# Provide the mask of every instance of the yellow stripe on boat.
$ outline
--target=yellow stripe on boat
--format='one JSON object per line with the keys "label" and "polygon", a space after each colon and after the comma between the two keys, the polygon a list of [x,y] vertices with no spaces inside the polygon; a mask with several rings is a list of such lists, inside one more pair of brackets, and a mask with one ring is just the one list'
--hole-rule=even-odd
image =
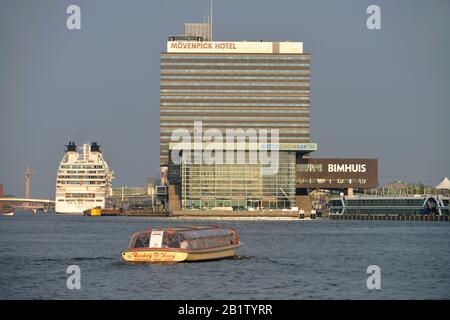
{"label": "yellow stripe on boat", "polygon": [[181,251],[163,250],[165,251],[157,250],[141,250],[137,251],[131,250],[124,251],[122,254],[123,259],[128,262],[171,262],[194,261],[210,260],[226,258],[235,256],[236,251],[239,246],[234,246],[236,247],[220,248],[202,251]]}
{"label": "yellow stripe on boat", "polygon": [[187,252],[173,251],[148,250],[131,251],[125,251],[121,254],[124,260],[130,262],[180,262],[186,260],[188,254]]}

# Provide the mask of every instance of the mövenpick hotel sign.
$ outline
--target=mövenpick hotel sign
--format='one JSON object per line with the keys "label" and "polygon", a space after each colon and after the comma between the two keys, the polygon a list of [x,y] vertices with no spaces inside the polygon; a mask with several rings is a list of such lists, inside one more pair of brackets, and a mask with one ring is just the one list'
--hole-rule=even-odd
{"label": "m\u00f6venpick hotel sign", "polygon": [[167,41],[167,52],[170,53],[272,53],[295,54],[303,54],[303,42],[263,42],[237,41]]}
{"label": "m\u00f6venpick hotel sign", "polygon": [[378,159],[340,159],[310,158],[308,159],[303,159],[297,164],[296,173],[297,180],[296,187],[299,188],[360,188],[364,189],[369,188],[374,188],[378,186]]}

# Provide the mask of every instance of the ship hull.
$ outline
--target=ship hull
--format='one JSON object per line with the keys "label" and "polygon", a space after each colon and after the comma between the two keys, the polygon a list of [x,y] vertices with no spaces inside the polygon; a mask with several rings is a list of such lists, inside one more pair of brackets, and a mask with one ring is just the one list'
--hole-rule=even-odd
{"label": "ship hull", "polygon": [[[58,199],[57,197],[55,207],[55,212],[61,214],[76,214],[83,215],[84,211],[97,207],[104,208],[105,204],[105,201],[92,203],[85,203],[81,202],[71,201],[70,202],[63,198]],[[64,201],[59,201],[59,200],[63,200]]]}

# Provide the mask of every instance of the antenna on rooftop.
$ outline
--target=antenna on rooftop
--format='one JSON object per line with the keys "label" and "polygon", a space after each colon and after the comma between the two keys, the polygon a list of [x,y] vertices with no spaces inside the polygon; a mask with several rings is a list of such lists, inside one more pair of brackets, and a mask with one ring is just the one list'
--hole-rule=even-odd
{"label": "antenna on rooftop", "polygon": [[213,28],[212,24],[213,12],[213,0],[210,0],[210,41],[213,41]]}

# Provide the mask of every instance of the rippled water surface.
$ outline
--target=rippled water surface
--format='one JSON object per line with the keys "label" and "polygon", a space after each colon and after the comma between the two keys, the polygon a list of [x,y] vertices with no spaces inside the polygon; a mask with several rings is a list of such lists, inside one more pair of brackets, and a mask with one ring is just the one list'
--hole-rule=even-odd
{"label": "rippled water surface", "polygon": [[[123,217],[90,217],[19,213],[12,217],[0,217],[0,299],[348,299],[411,299],[450,298],[450,222],[343,221],[322,220],[310,221],[208,221]],[[121,251],[127,247],[130,235],[136,231],[152,228],[207,223],[229,225],[236,228],[243,244],[238,257],[227,260],[166,265],[133,265],[122,262]],[[69,265],[78,265],[81,269],[81,290],[69,290],[66,286],[67,275],[66,270]],[[378,265],[381,269],[381,290],[368,290],[366,286],[368,265]]]}

